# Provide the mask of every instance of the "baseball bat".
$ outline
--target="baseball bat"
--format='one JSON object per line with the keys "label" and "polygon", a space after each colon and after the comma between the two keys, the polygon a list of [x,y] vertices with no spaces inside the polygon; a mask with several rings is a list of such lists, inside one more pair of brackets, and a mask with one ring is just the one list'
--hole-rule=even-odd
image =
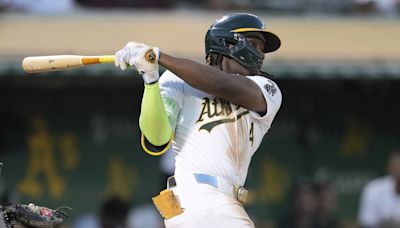
{"label": "baseball bat", "polygon": [[[95,64],[114,63],[115,56],[113,55],[86,56],[77,55],[52,55],[48,56],[33,56],[24,58],[22,62],[22,67],[26,73],[35,73],[55,71],[66,70],[72,69],[80,67],[87,65]],[[145,55],[146,60],[154,64],[156,57],[155,53],[150,49]]]}
{"label": "baseball bat", "polygon": [[65,70],[72,69],[92,64],[109,63],[114,63],[114,55],[87,56],[73,55],[51,55],[49,56],[33,56],[24,58],[22,62],[22,67],[26,73],[34,73],[54,71]]}

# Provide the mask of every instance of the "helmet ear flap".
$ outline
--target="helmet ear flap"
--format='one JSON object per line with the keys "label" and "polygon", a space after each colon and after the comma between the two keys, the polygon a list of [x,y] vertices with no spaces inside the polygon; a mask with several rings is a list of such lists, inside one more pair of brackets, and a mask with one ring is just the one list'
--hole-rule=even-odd
{"label": "helmet ear flap", "polygon": [[242,35],[244,34],[236,33],[234,35],[235,39],[235,43],[236,44],[231,47],[229,47],[229,55],[235,60],[242,65],[248,68],[256,68],[261,67],[262,64],[264,59],[264,55],[260,54],[255,47],[251,45],[247,39]]}
{"label": "helmet ear flap", "polygon": [[[239,63],[247,68],[251,68],[258,69],[263,64],[264,55],[261,55],[249,42],[242,34],[238,33],[232,33],[227,36],[206,36],[206,47],[210,47],[206,52],[206,58],[207,64],[214,66],[221,66],[223,56],[233,59]],[[208,46],[208,44],[212,44]]]}

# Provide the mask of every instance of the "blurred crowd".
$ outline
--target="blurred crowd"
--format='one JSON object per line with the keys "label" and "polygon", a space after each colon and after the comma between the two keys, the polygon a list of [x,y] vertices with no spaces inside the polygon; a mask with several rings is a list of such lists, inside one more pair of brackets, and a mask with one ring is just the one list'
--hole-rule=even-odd
{"label": "blurred crowd", "polygon": [[317,182],[310,180],[300,180],[295,183],[289,197],[289,202],[290,204],[287,211],[277,220],[277,228],[333,228],[342,227],[336,215],[337,203],[336,191],[332,183],[324,182]]}
{"label": "blurred crowd", "polygon": [[162,9],[195,9],[218,10],[261,10],[273,14],[312,14],[345,15],[371,15],[387,17],[398,17],[400,14],[400,0],[339,0],[335,1],[323,0],[206,0],[202,1],[198,0],[192,0],[188,1],[180,0],[116,0],[112,1],[106,0],[59,0],[55,1],[49,0],[0,0],[0,11],[38,13],[50,14],[67,13],[77,9],[110,8],[114,8],[129,9],[133,8]]}

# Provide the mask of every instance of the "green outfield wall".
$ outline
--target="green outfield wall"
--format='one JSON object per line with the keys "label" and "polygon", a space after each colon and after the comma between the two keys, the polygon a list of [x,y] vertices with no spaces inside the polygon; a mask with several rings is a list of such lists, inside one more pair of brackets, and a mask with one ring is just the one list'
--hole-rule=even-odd
{"label": "green outfield wall", "polygon": [[[109,77],[113,75],[99,75],[92,77],[77,74],[61,75],[49,73],[40,76],[24,77],[5,75],[0,78],[0,161],[4,163],[2,177],[7,188],[18,193],[24,202],[34,202],[51,207],[66,205],[73,208],[72,218],[86,212],[97,210],[102,200],[111,195],[117,195],[129,202],[133,206],[152,201],[151,197],[158,193],[164,177],[160,171],[160,158],[150,156],[143,152],[139,144],[138,117],[143,86],[141,79],[134,77]],[[260,223],[275,220],[290,207],[289,195],[291,187],[298,179],[307,178],[332,182],[338,195],[337,215],[344,220],[354,220],[357,212],[359,194],[363,185],[369,180],[384,173],[385,160],[390,148],[399,141],[400,118],[399,113],[400,81],[387,79],[300,79],[275,77],[283,92],[283,103],[274,123],[251,164],[247,184],[251,194],[248,212]]]}

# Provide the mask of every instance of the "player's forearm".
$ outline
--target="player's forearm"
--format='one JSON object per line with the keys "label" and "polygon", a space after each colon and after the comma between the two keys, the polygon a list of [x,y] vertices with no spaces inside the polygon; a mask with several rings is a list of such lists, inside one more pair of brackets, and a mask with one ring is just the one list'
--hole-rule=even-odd
{"label": "player's forearm", "polygon": [[159,87],[158,83],[150,85],[145,85],[145,90],[143,95],[141,112],[139,121],[139,125],[141,130],[143,134],[150,143],[156,146],[160,146],[168,143],[172,136],[172,129],[170,125],[160,93]]}
{"label": "player's forearm", "polygon": [[227,75],[223,72],[213,67],[183,58],[174,57],[164,53],[160,53],[159,64],[172,72],[192,86],[200,90],[213,94],[217,93],[221,88],[223,82],[227,82],[228,79],[226,79]]}

